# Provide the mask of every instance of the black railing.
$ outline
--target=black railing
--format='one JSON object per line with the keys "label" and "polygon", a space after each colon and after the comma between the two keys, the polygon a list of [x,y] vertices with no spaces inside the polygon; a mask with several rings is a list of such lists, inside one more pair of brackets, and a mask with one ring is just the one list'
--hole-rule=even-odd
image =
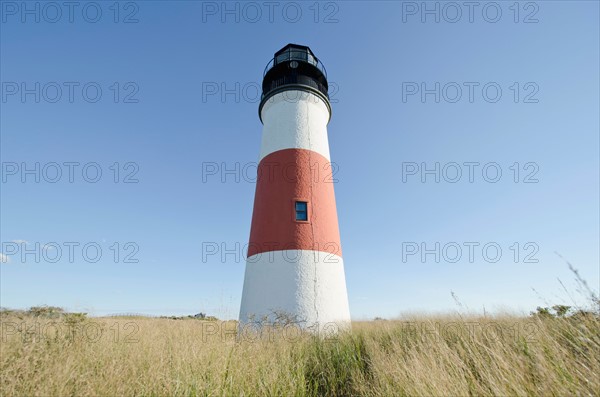
{"label": "black railing", "polygon": [[327,73],[325,67],[321,61],[313,55],[305,51],[295,50],[291,49],[278,55],[269,61],[264,70],[263,78],[271,68],[280,63],[294,60],[311,64],[319,69],[327,79]]}
{"label": "black railing", "polygon": [[328,90],[327,86],[321,83],[310,77],[302,75],[287,75],[280,78],[272,80],[269,85],[269,87],[263,87],[263,93],[260,99],[264,99],[266,95],[267,95],[281,86],[297,84],[311,87],[317,90],[329,98],[328,94]]}

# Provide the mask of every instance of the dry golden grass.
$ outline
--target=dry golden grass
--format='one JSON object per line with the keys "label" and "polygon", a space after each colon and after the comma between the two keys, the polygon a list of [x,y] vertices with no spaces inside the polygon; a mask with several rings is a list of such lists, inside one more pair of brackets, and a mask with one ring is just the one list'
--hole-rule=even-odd
{"label": "dry golden grass", "polygon": [[600,396],[600,319],[593,315],[563,318],[517,317],[425,317],[402,321],[355,322],[351,333],[344,333],[332,339],[300,335],[296,332],[269,331],[261,340],[234,339],[235,323],[142,318],[98,318],[88,319],[65,316],[54,319],[4,313],[2,317],[2,333],[0,367],[0,396],[131,396],[280,396],[284,395],[303,396],[478,396],[482,395],[551,396]]}

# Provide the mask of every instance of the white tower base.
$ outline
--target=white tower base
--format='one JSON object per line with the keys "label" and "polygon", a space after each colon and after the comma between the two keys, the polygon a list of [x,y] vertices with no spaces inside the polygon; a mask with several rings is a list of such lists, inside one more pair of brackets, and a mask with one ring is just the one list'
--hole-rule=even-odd
{"label": "white tower base", "polygon": [[309,329],[325,334],[350,329],[350,315],[347,296],[343,261],[341,257],[327,252],[304,250],[283,250],[262,253],[252,256],[247,259],[240,315],[240,328],[249,323],[273,322],[277,317],[289,315],[289,320],[303,329]]}

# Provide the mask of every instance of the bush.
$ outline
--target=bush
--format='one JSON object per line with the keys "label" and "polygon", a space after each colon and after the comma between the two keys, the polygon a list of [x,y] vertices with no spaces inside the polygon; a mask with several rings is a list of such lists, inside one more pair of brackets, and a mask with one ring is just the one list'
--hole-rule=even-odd
{"label": "bush", "polygon": [[27,314],[31,315],[35,317],[55,318],[59,317],[65,313],[64,309],[59,307],[52,306],[48,306],[44,305],[45,306],[35,306],[31,307],[27,310]]}

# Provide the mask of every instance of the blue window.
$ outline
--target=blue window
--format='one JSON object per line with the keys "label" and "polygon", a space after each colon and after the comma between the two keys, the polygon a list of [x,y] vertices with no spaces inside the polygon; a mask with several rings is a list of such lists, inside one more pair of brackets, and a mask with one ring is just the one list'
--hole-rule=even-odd
{"label": "blue window", "polygon": [[295,217],[296,221],[308,221],[307,202],[300,201],[296,201],[295,204],[295,212],[296,216]]}

